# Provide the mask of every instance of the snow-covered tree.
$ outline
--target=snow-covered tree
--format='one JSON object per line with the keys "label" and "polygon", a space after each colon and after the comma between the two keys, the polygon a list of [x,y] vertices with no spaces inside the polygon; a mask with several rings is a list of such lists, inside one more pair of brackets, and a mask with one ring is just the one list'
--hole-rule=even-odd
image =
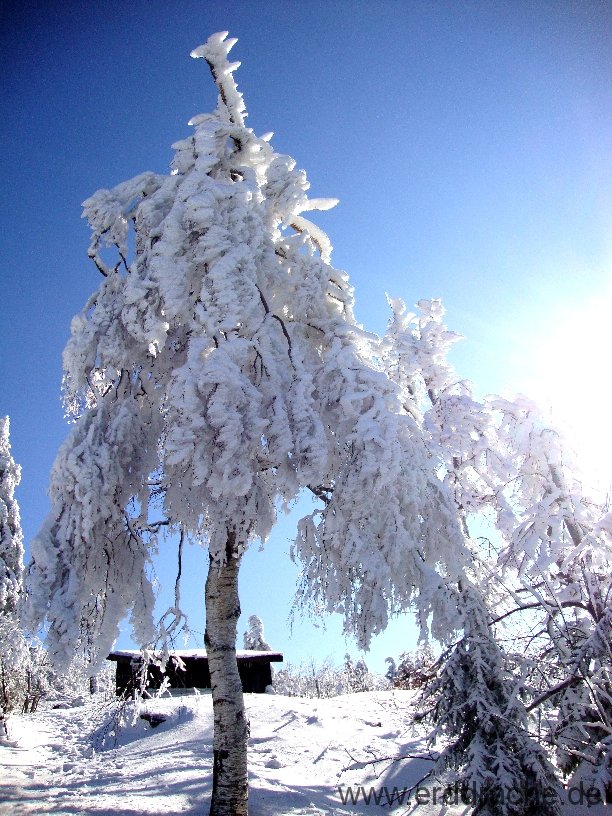
{"label": "snow-covered tree", "polygon": [[547,736],[558,747],[558,760],[565,774],[578,769],[582,778],[599,787],[602,797],[612,781],[612,515],[605,504],[584,490],[579,468],[567,441],[534,404],[523,397],[511,402],[495,399],[491,405],[500,415],[500,435],[512,454],[512,481],[506,488],[508,511],[499,517],[497,524],[504,543],[498,560],[506,583],[516,575],[517,590],[514,598],[506,598],[501,618],[515,630],[517,618],[526,614],[530,620],[530,640],[539,632],[538,642],[543,642],[532,676],[534,688],[530,711],[542,706],[557,712]]}
{"label": "snow-covered tree", "polygon": [[14,494],[21,477],[21,469],[12,458],[9,436],[10,426],[9,417],[0,418],[0,737],[4,730],[4,714],[21,705],[23,694],[23,669],[28,658],[27,644],[23,636],[19,617],[23,588],[23,537],[21,528],[19,508]]}
{"label": "snow-covered tree", "polygon": [[555,648],[543,663],[543,670],[554,664],[552,657],[556,657],[560,671],[556,672],[558,681],[546,690],[531,704],[535,708],[544,699],[551,704],[555,715],[550,732],[551,739],[557,747],[557,761],[565,775],[573,774],[574,782],[580,780],[588,788],[596,788],[602,801],[610,803],[612,799],[612,605],[608,604],[597,621],[588,613],[578,611],[565,617],[557,616],[555,638]]}
{"label": "snow-covered tree", "polygon": [[444,480],[451,492],[462,521],[466,539],[471,539],[467,523],[470,515],[500,507],[500,513],[506,509],[505,503],[500,505],[504,498],[497,495],[498,488],[509,480],[507,451],[501,444],[488,402],[475,399],[471,382],[460,377],[448,360],[448,354],[461,335],[449,330],[444,322],[445,311],[440,300],[419,300],[416,313],[408,312],[403,301],[389,299],[392,315],[380,350],[387,374],[400,386],[405,411],[412,416],[422,429],[428,448],[441,467]]}
{"label": "snow-covered tree", "polygon": [[265,639],[264,628],[262,620],[257,615],[251,615],[248,620],[248,628],[244,635],[244,647],[246,650],[265,651],[269,651],[272,649]]}
{"label": "snow-covered tree", "polygon": [[215,727],[212,813],[239,816],[247,811],[246,721],[235,657],[239,566],[249,541],[267,538],[279,507],[308,487],[324,504],[300,524],[299,554],[307,563],[303,586],[311,602],[344,609],[348,627],[358,629],[362,642],[384,627],[389,610],[416,601],[424,627],[432,615],[434,630],[447,630],[455,617],[443,575],[460,573],[466,557],[450,499],[435,474],[415,421],[400,413],[397,387],[371,363],[371,340],[355,322],[348,276],[330,266],[330,240],[302,213],[332,206],[336,200],[308,199],[306,174],[245,125],[246,109],[226,55],[235,42],[221,32],[191,54],[208,62],[220,94],[216,112],[192,118],[193,135],[176,143],[171,175],[145,173],[110,190],[101,190],[83,204],[93,232],[89,253],[104,280],[72,324],[72,335],[64,354],[66,405],[77,421],[55,462],[51,478],[52,511],[32,547],[33,619],[49,621],[47,644],[53,657],[63,659],[80,643],[104,656],[117,634],[120,620],[129,613],[136,641],[145,646],[156,638],[152,617],[154,595],[148,575],[151,548],[187,534],[208,546],[210,564],[206,584],[206,643],[211,674]]}
{"label": "snow-covered tree", "polygon": [[[407,313],[402,301],[390,301],[393,313],[381,352],[387,371],[402,389],[405,410],[419,422],[432,455],[440,462],[446,484],[452,492],[474,560],[473,572],[486,589],[486,603],[502,629],[508,622],[512,650],[525,649],[528,657],[515,658],[516,665],[530,676],[530,712],[546,706],[556,709],[557,716],[545,736],[558,746],[560,766],[567,772],[577,768],[603,791],[605,775],[610,773],[611,718],[610,703],[610,622],[612,618],[612,533],[610,508],[586,493],[578,464],[566,439],[535,404],[523,396],[508,401],[495,396],[476,401],[470,384],[458,376],[446,357],[459,336],[446,328],[441,301],[419,301],[417,314]],[[485,515],[497,538],[487,552],[469,533],[475,519]]]}
{"label": "snow-covered tree", "polygon": [[348,687],[351,693],[367,691],[370,686],[369,682],[371,675],[364,659],[360,657],[356,662],[352,659],[349,653],[346,653],[344,660],[344,671],[347,678]]}
{"label": "snow-covered tree", "polygon": [[390,683],[394,682],[397,672],[397,666],[396,662],[394,658],[390,656],[385,658],[385,664],[387,664],[387,669],[385,673],[385,677]]}
{"label": "snow-covered tree", "polygon": [[434,725],[429,740],[434,744],[441,739],[443,746],[432,772],[433,776],[452,787],[457,783],[466,803],[472,804],[474,816],[558,816],[561,811],[560,784],[545,751],[528,733],[527,713],[519,695],[520,685],[505,669],[503,656],[490,627],[489,615],[482,597],[475,588],[466,586],[461,593],[463,625],[462,638],[443,662],[441,671],[425,691],[422,702],[428,709],[425,719]]}
{"label": "snow-covered tree", "polygon": [[15,614],[18,609],[23,589],[23,537],[21,529],[19,508],[14,495],[15,489],[21,480],[21,468],[15,462],[11,454],[9,435],[10,426],[9,417],[0,418],[0,614]]}
{"label": "snow-covered tree", "polygon": [[[468,517],[489,510],[501,539],[499,558],[496,549],[494,556],[498,563],[514,569],[519,577],[558,573],[562,564],[590,562],[593,569],[600,569],[612,559],[612,521],[606,505],[592,498],[584,489],[579,467],[567,439],[532,401],[522,396],[509,400],[493,396],[480,401],[475,398],[471,384],[459,377],[447,359],[449,350],[461,336],[448,330],[443,321],[444,310],[439,300],[418,302],[418,313],[407,313],[402,300],[390,301],[392,317],[380,352],[388,374],[400,386],[406,413],[411,414],[421,427],[429,450],[443,468],[445,481],[453,493],[456,506],[466,522]],[[469,531],[464,523],[464,531],[469,539]]]}

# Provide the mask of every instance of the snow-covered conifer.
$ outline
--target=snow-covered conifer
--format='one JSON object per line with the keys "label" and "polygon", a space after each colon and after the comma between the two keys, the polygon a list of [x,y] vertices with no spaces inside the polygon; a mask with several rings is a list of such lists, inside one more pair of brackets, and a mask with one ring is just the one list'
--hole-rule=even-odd
{"label": "snow-covered conifer", "polygon": [[55,462],[51,478],[52,512],[32,546],[33,618],[49,622],[48,646],[54,658],[64,658],[84,636],[104,656],[118,632],[119,621],[129,612],[136,641],[144,645],[156,637],[152,619],[153,593],[148,574],[150,550],[165,532],[192,536],[208,546],[210,564],[206,586],[206,636],[215,712],[213,813],[244,814],[247,808],[246,721],[234,651],[239,605],[237,582],[241,557],[251,540],[269,536],[278,507],[308,487],[324,504],[301,523],[297,552],[306,564],[303,587],[306,601],[344,609],[347,623],[365,642],[385,625],[389,609],[417,602],[422,625],[447,632],[455,616],[442,576],[460,574],[466,557],[451,502],[434,472],[416,424],[399,411],[397,387],[371,363],[371,340],[354,321],[352,292],[346,274],[331,267],[329,239],[303,213],[335,205],[335,200],[308,198],[309,182],[292,158],[274,152],[267,135],[259,137],[245,125],[246,108],[232,76],[239,64],[226,59],[234,42],[223,31],[191,54],[208,62],[220,93],[216,111],[192,118],[193,135],[176,143],[171,174],[145,173],[85,201],[84,212],[93,230],[89,253],[104,280],[72,324],[72,335],[64,354],[66,405],[77,421]]}
{"label": "snow-covered conifer", "polygon": [[263,651],[269,651],[272,649],[265,639],[263,622],[257,615],[251,615],[248,620],[248,629],[244,634],[244,648],[248,650]]}
{"label": "snow-covered conifer", "polygon": [[24,692],[24,679],[29,653],[21,627],[19,615],[22,600],[23,582],[23,537],[21,528],[19,508],[14,494],[21,477],[21,470],[12,457],[9,436],[10,425],[8,417],[0,418],[0,738],[5,730],[4,715],[22,704]]}
{"label": "snow-covered conifer", "polygon": [[9,435],[10,424],[8,417],[0,418],[0,614],[13,614],[17,612],[23,587],[23,537],[21,529],[19,509],[14,493],[21,477],[21,468],[15,462],[11,454]]}
{"label": "snow-covered conifer", "polygon": [[442,662],[442,669],[425,691],[422,703],[428,707],[426,718],[434,727],[430,735],[431,743],[441,740],[443,746],[432,772],[434,776],[450,786],[459,785],[466,803],[473,805],[473,816],[557,816],[560,812],[560,784],[543,748],[528,735],[526,710],[519,696],[520,685],[505,671],[503,656],[490,628],[489,616],[481,594],[469,585],[461,593],[464,631],[462,638]]}

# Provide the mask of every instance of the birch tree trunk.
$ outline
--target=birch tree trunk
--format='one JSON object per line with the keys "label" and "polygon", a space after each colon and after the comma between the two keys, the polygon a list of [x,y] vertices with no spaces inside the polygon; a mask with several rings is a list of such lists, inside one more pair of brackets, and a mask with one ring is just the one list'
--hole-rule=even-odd
{"label": "birch tree trunk", "polygon": [[236,645],[237,623],[240,613],[238,590],[238,576],[241,558],[237,555],[237,544],[235,534],[228,531],[225,561],[220,564],[211,557],[205,591],[206,613],[205,643],[211,680],[214,720],[213,767],[213,785],[210,816],[248,816],[247,744],[248,727],[236,657]]}

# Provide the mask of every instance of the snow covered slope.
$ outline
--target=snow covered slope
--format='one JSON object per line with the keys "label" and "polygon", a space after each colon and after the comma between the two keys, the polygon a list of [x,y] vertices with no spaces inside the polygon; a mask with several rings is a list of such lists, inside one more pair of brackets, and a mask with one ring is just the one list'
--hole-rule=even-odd
{"label": "snow covered slope", "polygon": [[[168,816],[205,816],[210,792],[212,748],[212,708],[210,694],[152,700],[139,713],[167,720],[154,727],[125,709],[121,726],[99,701],[89,700],[83,705],[67,709],[48,709],[26,717],[14,717],[11,721],[11,744],[0,744],[0,815],[5,816],[90,816],[143,816],[157,814]],[[401,793],[419,780],[428,770],[428,761],[409,757],[427,752],[420,736],[408,724],[412,692],[399,691],[356,694],[318,700],[270,695],[245,695],[251,726],[249,760],[251,816],[376,814],[409,812],[419,816],[429,816],[464,812],[466,808],[450,809],[423,796],[416,804],[414,793],[401,804],[388,805],[395,786]],[[568,807],[568,816],[606,814],[609,809]],[[392,760],[400,755],[408,758],[397,763]]]}
{"label": "snow covered slope", "polygon": [[[49,710],[12,720],[12,740],[16,745],[0,747],[0,762],[9,772],[0,781],[1,814],[101,814],[119,816],[138,814],[205,814],[210,791],[212,748],[212,708],[210,694],[151,701],[142,713],[163,715],[169,719],[154,728],[140,718],[132,725],[132,711],[126,711],[127,722],[114,730],[112,719],[95,703],[64,710]],[[408,743],[413,750],[411,735],[405,732],[406,708],[411,696],[404,692],[384,692],[315,700],[267,695],[246,695],[251,727],[249,758],[252,814],[299,814],[372,812],[372,807],[343,808],[337,784],[367,784],[372,777],[371,768],[364,768],[358,760],[368,761],[375,755],[386,756],[400,752]],[[413,780],[417,768],[412,768],[404,782]],[[341,771],[358,763],[357,769]]]}

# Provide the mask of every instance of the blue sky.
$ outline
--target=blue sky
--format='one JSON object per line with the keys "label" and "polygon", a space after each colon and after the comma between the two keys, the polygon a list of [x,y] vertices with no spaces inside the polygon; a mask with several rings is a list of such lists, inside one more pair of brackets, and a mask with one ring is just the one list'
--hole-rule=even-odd
{"label": "blue sky", "polygon": [[[236,78],[250,112],[247,124],[259,133],[274,130],[274,147],[293,156],[310,177],[312,195],[339,197],[339,207],[316,218],[334,243],[333,264],[348,271],[356,292],[358,319],[373,331],[383,331],[388,316],[384,292],[413,303],[421,297],[443,297],[449,325],[466,336],[453,357],[461,374],[474,380],[479,392],[529,390],[550,394],[558,415],[571,414],[589,431],[578,444],[601,462],[608,431],[612,234],[612,8],[608,2],[357,2],[262,2],[151,1],[6,3],[0,27],[2,121],[0,255],[1,270],[0,415],[10,414],[14,457],[24,466],[19,495],[26,541],[35,534],[47,511],[46,484],[55,452],[67,432],[60,400],[61,356],[72,318],[100,280],[87,256],[88,230],[80,218],[80,203],[100,187],[110,187],[145,170],[165,171],[171,159],[171,143],[189,134],[188,119],[215,106],[216,92],[203,61],[190,59],[189,52],[215,31],[226,30],[240,39],[231,56],[243,62]],[[332,621],[326,634],[300,623],[289,639],[287,619],[296,573],[286,554],[294,523],[285,519],[262,553],[249,553],[242,582],[243,612],[262,615],[270,642],[291,658],[341,656],[345,648]],[[380,668],[384,656],[414,645],[414,633],[403,621],[375,647],[372,663]],[[190,571],[189,595],[193,630],[201,632],[203,577],[196,558]]]}

